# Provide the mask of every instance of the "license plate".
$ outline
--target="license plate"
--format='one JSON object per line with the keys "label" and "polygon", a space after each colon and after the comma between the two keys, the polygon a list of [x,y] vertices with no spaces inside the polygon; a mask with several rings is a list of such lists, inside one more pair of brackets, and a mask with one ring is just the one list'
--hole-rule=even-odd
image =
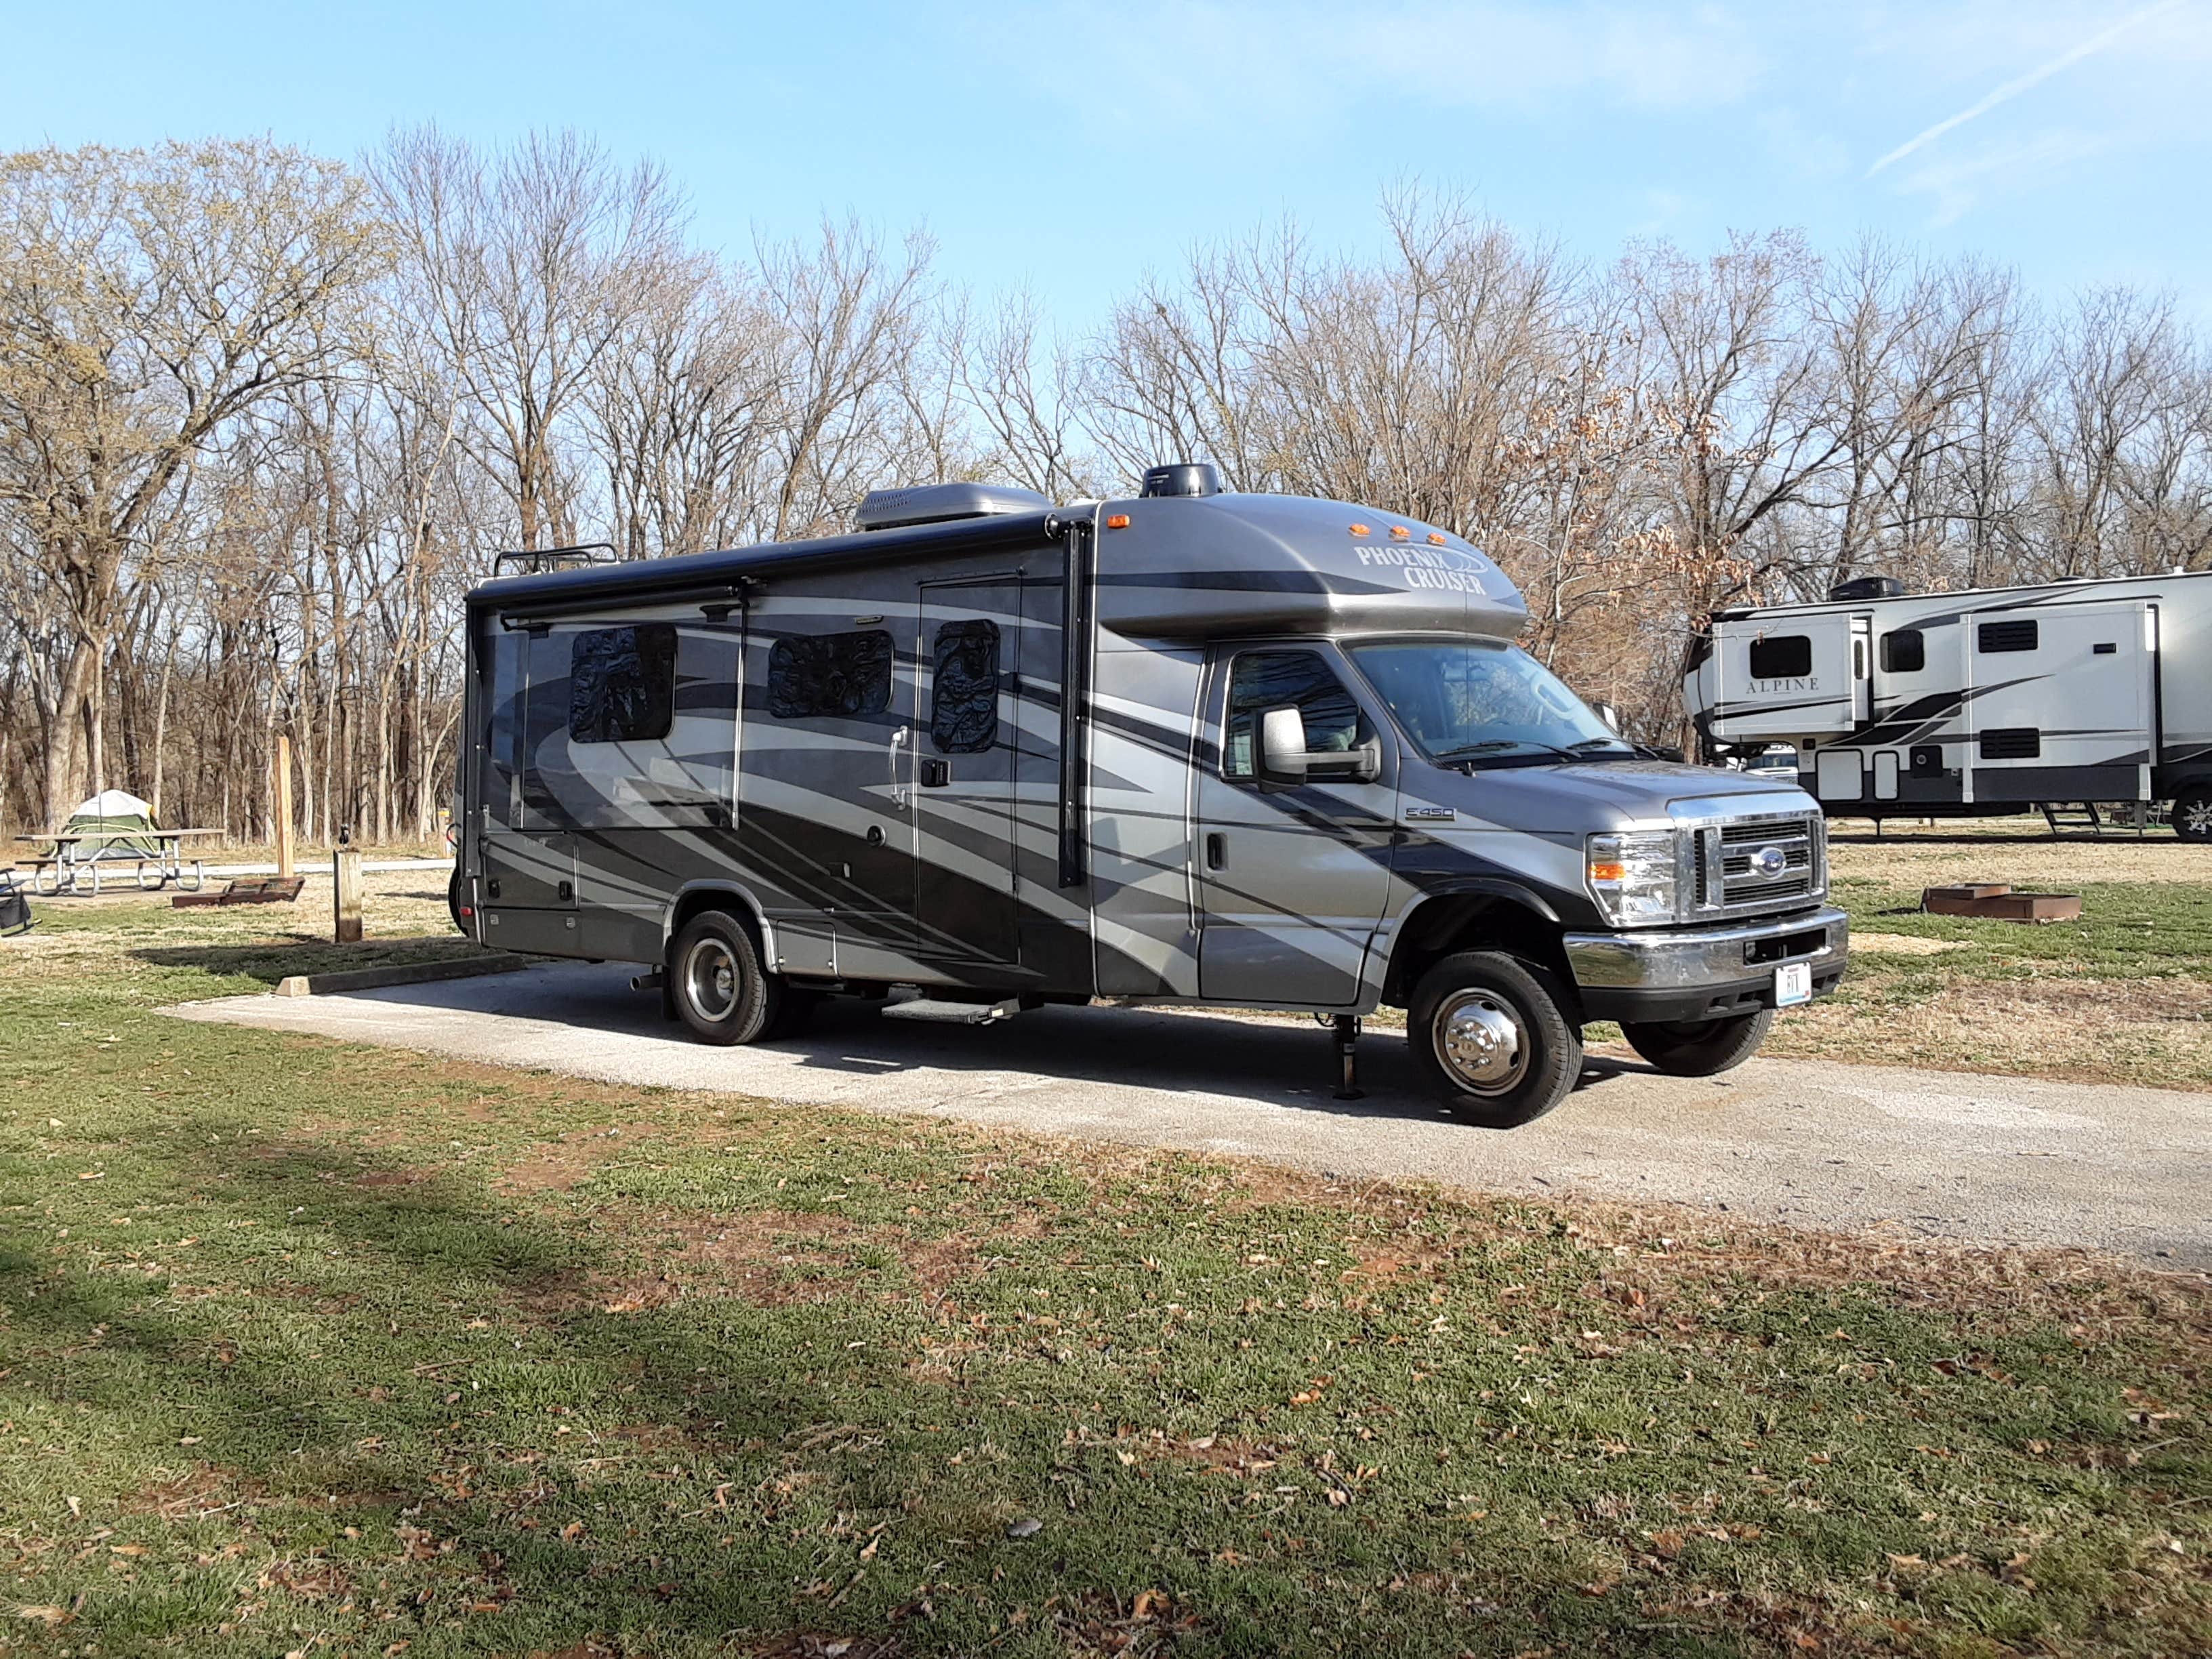
{"label": "license plate", "polygon": [[1811,963],[1804,963],[1782,964],[1775,969],[1774,984],[1775,1006],[1778,1008],[1808,1003],[1812,998]]}

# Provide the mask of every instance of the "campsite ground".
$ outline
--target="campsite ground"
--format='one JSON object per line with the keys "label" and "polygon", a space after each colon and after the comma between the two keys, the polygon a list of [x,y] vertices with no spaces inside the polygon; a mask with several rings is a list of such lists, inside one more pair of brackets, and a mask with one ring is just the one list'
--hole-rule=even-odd
{"label": "campsite ground", "polygon": [[[156,1016],[154,1008],[360,959],[452,953],[439,882],[403,871],[370,879],[371,947],[344,952],[296,937],[325,916],[313,887],[297,911],[174,911],[143,901],[46,903],[40,933],[1,945],[11,987],[0,1018],[0,1547],[11,1557],[6,1642],[35,1650],[345,1652],[1182,1653],[2174,1653],[2212,1645],[2212,1294],[2203,1279],[2099,1257],[1767,1230],[1680,1209],[1504,1200],[828,1109],[600,1084]],[[1994,1037],[1964,1051],[1918,1006],[2023,997],[2061,1020],[2101,1010],[2067,1052],[2078,1073],[2200,1088],[2212,904],[2185,848],[1838,848],[1838,882],[1863,929],[1936,943],[1863,956],[1851,994],[1792,1037],[1895,1061],[1900,1042],[1953,1064],[2031,1070],[2033,1053]],[[2091,914],[2072,932],[1875,915],[1925,881],[1970,873],[2082,890]]]}

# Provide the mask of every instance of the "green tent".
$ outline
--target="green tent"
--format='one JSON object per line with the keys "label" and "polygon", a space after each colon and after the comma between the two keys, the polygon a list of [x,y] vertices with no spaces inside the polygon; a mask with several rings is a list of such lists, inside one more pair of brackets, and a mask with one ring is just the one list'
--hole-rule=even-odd
{"label": "green tent", "polygon": [[122,790],[106,790],[81,803],[62,826],[61,835],[86,836],[80,848],[82,855],[101,849],[143,854],[149,858],[159,856],[159,844],[149,833],[158,828],[149,803]]}

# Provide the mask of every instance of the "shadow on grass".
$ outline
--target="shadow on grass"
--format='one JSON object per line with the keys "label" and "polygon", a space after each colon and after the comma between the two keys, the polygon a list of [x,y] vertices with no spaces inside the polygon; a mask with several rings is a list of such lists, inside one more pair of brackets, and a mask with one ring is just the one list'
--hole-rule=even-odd
{"label": "shadow on grass", "polygon": [[270,986],[289,976],[501,955],[458,935],[430,935],[340,945],[318,939],[258,939],[238,943],[214,943],[139,947],[127,952],[134,959],[158,968],[196,969],[218,979],[245,978]]}
{"label": "shadow on grass", "polygon": [[[599,1279],[620,1269],[620,1250],[520,1210],[501,1210],[466,1182],[342,1144],[278,1143],[224,1159],[174,1141],[154,1153],[154,1187],[177,1198],[197,1232],[160,1253],[176,1258],[155,1286],[137,1271],[62,1272],[17,1237],[0,1244],[0,1302],[10,1313],[0,1388],[40,1401],[54,1420],[100,1425],[82,1451],[45,1466],[57,1490],[26,1505],[46,1529],[128,1540],[122,1547],[236,1578],[234,1555],[264,1568],[221,1626],[228,1635],[253,1599],[342,1631],[429,1650],[561,1647],[606,1633],[791,1627],[790,1577],[732,1574],[726,1470],[750,1459],[748,1490],[811,1428],[848,1437],[836,1401],[773,1341],[731,1340],[726,1328],[606,1311]],[[205,1596],[106,1578],[47,1592],[105,1650],[217,1634]],[[39,1605],[38,1585],[23,1582],[11,1594]]]}

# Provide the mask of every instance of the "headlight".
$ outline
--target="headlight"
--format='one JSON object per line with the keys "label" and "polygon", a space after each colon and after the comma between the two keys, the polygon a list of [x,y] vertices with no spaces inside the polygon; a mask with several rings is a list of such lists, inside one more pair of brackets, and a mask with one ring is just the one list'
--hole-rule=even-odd
{"label": "headlight", "polygon": [[1589,889],[1607,920],[1616,926],[1627,927],[1670,922],[1677,919],[1677,838],[1672,830],[1596,835],[1587,842],[1587,879]]}

